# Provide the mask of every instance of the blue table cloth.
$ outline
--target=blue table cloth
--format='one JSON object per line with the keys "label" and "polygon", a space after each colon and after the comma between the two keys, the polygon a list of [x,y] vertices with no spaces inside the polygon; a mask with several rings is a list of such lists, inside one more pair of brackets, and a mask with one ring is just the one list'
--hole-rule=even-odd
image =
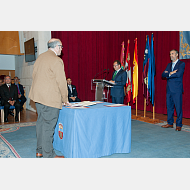
{"label": "blue table cloth", "polygon": [[106,102],[91,106],[85,109],[74,109],[63,107],[60,111],[58,121],[55,129],[53,147],[57,150],[61,152],[65,157],[70,158],[96,158],[109,155],[116,153],[131,153],[131,106],[112,107],[108,107],[104,105],[111,105],[111,103],[104,103]]}

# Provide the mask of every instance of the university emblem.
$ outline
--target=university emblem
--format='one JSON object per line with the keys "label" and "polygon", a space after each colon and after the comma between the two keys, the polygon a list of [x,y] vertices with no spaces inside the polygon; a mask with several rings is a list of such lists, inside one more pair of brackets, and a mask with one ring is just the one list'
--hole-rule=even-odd
{"label": "university emblem", "polygon": [[60,139],[63,139],[63,126],[60,122],[59,125],[59,129],[58,134]]}

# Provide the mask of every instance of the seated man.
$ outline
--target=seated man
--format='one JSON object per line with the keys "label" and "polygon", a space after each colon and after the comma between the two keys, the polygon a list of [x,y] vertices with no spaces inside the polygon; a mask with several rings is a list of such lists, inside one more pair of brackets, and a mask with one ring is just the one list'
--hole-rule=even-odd
{"label": "seated man", "polygon": [[77,97],[78,93],[77,94],[76,86],[72,85],[71,86],[72,81],[71,78],[67,78],[68,93],[68,96],[69,102],[81,102],[81,100]]}
{"label": "seated man", "polygon": [[10,76],[6,76],[5,79],[5,84],[1,86],[0,91],[2,92],[0,92],[2,100],[2,104],[4,107],[4,122],[8,122],[8,118],[6,117],[8,117],[9,109],[11,105],[13,106],[14,104],[16,111],[15,121],[18,122],[18,116],[20,109],[20,104],[18,98],[18,92],[17,87],[13,84],[11,84],[11,80]]}
{"label": "seated man", "polygon": [[24,92],[23,85],[19,84],[19,80],[17,76],[15,76],[14,79],[14,83],[17,87],[18,91],[18,98],[20,101],[20,111],[24,110],[23,109],[23,106],[27,99],[26,98],[24,95]]}

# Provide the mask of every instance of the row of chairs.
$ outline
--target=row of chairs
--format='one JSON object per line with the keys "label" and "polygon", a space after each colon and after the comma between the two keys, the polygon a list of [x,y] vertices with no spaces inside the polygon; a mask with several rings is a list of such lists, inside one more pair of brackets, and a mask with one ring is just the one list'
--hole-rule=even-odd
{"label": "row of chairs", "polygon": [[[4,106],[0,106],[1,114],[1,122],[4,123]],[[15,106],[10,106],[10,108],[8,109],[13,110],[14,115],[14,119],[15,121],[16,109],[15,111]],[[20,120],[20,111],[18,116],[19,122]]]}

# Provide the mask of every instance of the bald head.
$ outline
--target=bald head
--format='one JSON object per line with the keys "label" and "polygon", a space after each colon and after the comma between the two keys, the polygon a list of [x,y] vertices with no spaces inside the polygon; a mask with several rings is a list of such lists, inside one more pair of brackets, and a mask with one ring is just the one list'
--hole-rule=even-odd
{"label": "bald head", "polygon": [[53,38],[49,40],[47,44],[49,49],[55,50],[54,51],[58,54],[56,55],[61,55],[62,47],[62,43],[59,39]]}

